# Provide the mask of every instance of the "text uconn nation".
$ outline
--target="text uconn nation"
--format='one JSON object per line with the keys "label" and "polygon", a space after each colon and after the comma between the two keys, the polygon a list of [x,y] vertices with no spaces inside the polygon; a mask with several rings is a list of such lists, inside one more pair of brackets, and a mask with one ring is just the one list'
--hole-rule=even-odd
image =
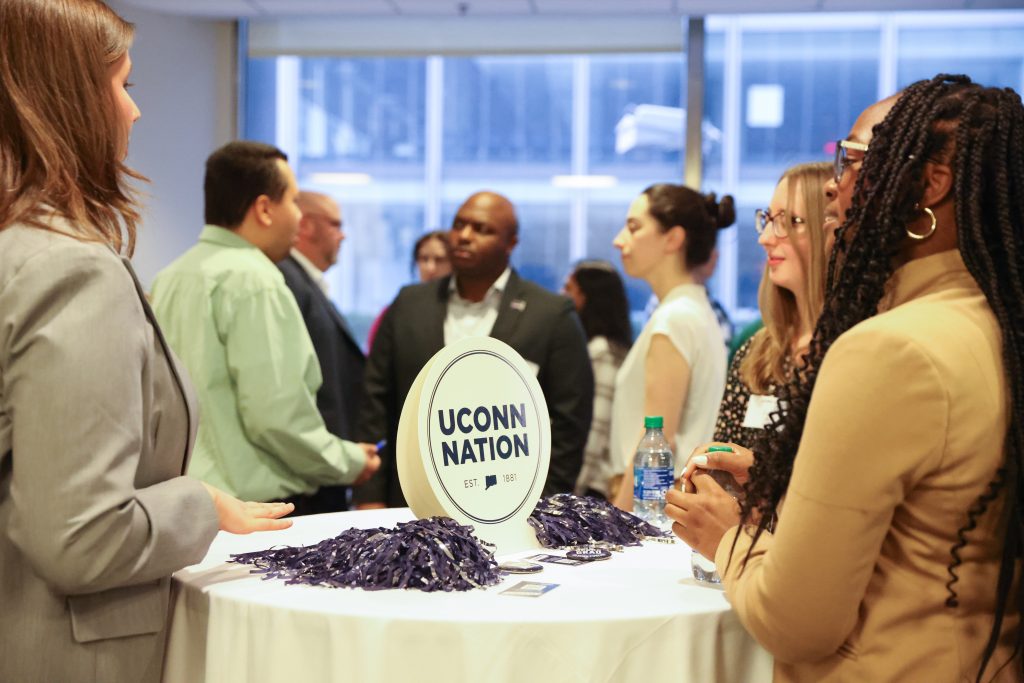
{"label": "text uconn nation", "polygon": [[510,459],[529,456],[528,436],[526,432],[508,434],[488,435],[488,431],[525,429],[527,425],[527,412],[524,403],[487,406],[442,409],[437,411],[440,430],[444,436],[451,436],[458,432],[464,435],[481,434],[471,438],[458,438],[442,442],[443,466]]}

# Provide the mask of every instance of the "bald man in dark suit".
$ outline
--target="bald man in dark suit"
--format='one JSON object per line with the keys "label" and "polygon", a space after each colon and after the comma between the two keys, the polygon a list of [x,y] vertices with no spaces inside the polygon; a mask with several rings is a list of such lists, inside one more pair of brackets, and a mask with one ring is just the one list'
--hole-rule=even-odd
{"label": "bald man in dark suit", "polygon": [[469,336],[490,336],[511,345],[535,370],[551,416],[551,461],[543,495],[572,491],[582,463],[583,451],[590,426],[594,386],[586,339],[572,302],[520,277],[508,263],[518,240],[518,223],[513,205],[503,195],[484,191],[471,196],[458,211],[449,234],[453,275],[438,280],[403,288],[382,319],[367,365],[364,396],[357,435],[372,442],[386,437],[388,444],[381,454],[382,469],[354,493],[359,508],[406,506],[398,478],[394,452],[399,417],[407,394],[418,372],[440,348]]}
{"label": "bald man in dark suit", "polygon": [[[336,263],[339,250],[344,237],[341,209],[335,200],[324,194],[303,191],[299,193],[297,202],[303,214],[295,244],[289,256],[277,264],[300,309],[319,361],[323,382],[316,396],[317,406],[329,431],[340,438],[352,439],[362,387],[365,357],[344,318],[328,296],[324,272]],[[349,506],[349,488],[341,486],[324,486],[313,495],[297,497],[295,514],[314,514],[346,510]]]}

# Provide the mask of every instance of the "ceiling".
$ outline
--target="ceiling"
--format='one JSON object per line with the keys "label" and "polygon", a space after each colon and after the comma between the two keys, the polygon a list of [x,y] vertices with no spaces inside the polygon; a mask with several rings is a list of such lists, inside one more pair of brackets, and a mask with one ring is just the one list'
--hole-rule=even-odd
{"label": "ceiling", "polygon": [[428,17],[449,18],[461,16],[493,17],[596,17],[614,15],[677,17],[687,15],[738,13],[826,12],[831,11],[896,11],[1024,8],[1024,0],[404,0],[121,0],[125,4],[166,13],[209,18],[322,16],[364,18],[396,17],[423,18]]}

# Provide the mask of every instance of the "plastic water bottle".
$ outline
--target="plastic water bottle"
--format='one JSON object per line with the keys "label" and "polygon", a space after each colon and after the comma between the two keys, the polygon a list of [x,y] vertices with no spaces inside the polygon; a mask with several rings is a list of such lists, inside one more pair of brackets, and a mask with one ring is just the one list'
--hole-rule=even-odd
{"label": "plastic water bottle", "polygon": [[663,418],[659,416],[646,416],[644,420],[645,434],[640,442],[633,461],[634,477],[634,514],[659,528],[670,528],[670,523],[664,512],[666,494],[674,479],[673,454],[663,434]]}

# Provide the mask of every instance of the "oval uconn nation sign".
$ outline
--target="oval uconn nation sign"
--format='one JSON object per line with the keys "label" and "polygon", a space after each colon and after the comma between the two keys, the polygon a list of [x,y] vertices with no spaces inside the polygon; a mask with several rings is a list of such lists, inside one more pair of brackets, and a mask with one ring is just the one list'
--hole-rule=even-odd
{"label": "oval uconn nation sign", "polygon": [[427,443],[430,462],[441,489],[449,501],[471,520],[486,524],[498,523],[511,517],[529,503],[531,513],[537,499],[530,500],[530,494],[540,476],[541,452],[547,441],[540,428],[539,419],[548,420],[546,408],[539,405],[523,374],[506,359],[493,351],[475,350],[461,354],[446,365],[425,404]]}
{"label": "oval uconn nation sign", "polygon": [[[529,365],[508,345],[490,338],[472,338],[449,346],[438,353],[421,372],[407,398],[399,431],[399,470],[403,491],[418,517],[441,513],[475,527],[479,536],[498,543],[505,535],[500,528],[523,526],[539,499],[547,475],[550,453],[550,421],[544,397]],[[412,429],[410,410],[415,410],[416,430]],[[419,459],[421,467],[410,466],[410,459]],[[408,443],[415,433],[417,444]]]}

